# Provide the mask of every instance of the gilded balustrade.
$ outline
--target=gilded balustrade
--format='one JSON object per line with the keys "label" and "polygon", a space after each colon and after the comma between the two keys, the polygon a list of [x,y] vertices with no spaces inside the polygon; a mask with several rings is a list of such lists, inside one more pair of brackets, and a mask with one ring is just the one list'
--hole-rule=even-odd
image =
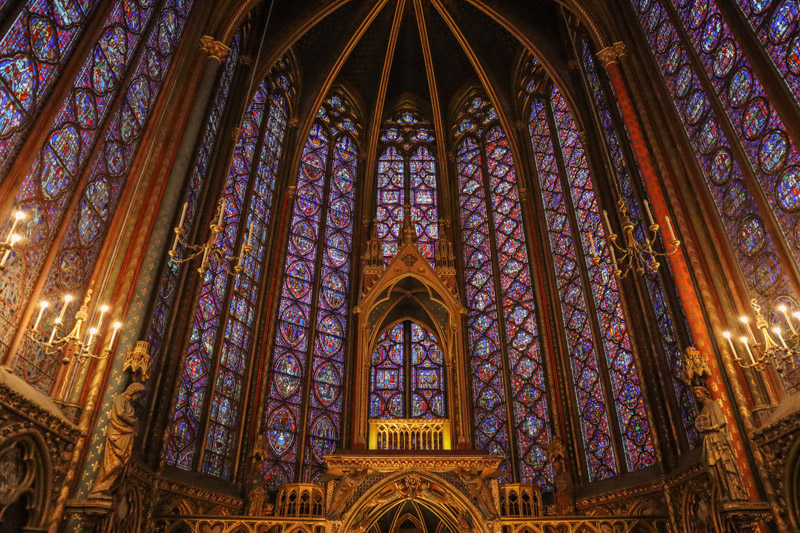
{"label": "gilded balustrade", "polygon": [[445,419],[369,419],[369,450],[411,450],[418,451],[451,450],[451,425],[449,420]]}

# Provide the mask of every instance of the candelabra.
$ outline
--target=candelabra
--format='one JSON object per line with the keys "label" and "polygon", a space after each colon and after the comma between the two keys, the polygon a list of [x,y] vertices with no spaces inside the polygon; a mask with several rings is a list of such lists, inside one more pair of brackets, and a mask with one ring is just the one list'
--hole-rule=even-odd
{"label": "candelabra", "polygon": [[797,364],[797,359],[800,354],[800,334],[792,319],[800,323],[800,312],[791,312],[786,305],[781,304],[776,307],[788,325],[790,334],[785,338],[781,329],[777,324],[777,320],[773,320],[771,325],[761,312],[761,308],[756,299],[751,299],[751,306],[755,313],[755,324],[763,338],[763,342],[758,339],[750,324],[750,317],[741,315],[740,320],[748,334],[738,337],[745,350],[746,358],[740,357],[733,342],[733,336],[730,331],[722,332],[733,352],[735,360],[742,368],[754,368],[759,371],[763,371],[768,364],[773,364],[778,372],[783,375],[785,372],[794,370]]}
{"label": "candelabra", "polygon": [[66,401],[71,380],[76,371],[78,365],[91,358],[97,360],[106,359],[112,354],[115,340],[122,325],[119,321],[112,324],[112,334],[105,348],[101,350],[100,336],[105,314],[110,310],[106,304],[99,307],[99,316],[96,324],[84,333],[82,329],[88,317],[89,304],[93,290],[89,289],[82,304],[74,316],[75,324],[67,335],[59,335],[59,329],[62,325],[68,308],[73,300],[72,295],[64,295],[60,313],[53,321],[53,325],[49,336],[39,328],[49,304],[46,300],[39,303],[40,310],[34,323],[25,336],[48,355],[61,354],[61,363],[56,374],[51,392],[53,398],[60,401]]}
{"label": "candelabra", "polygon": [[73,356],[81,363],[89,357],[96,358],[105,358],[110,354],[118,332],[122,325],[119,321],[112,324],[113,332],[107,347],[99,354],[95,353],[98,347],[99,335],[103,322],[104,316],[109,310],[108,305],[101,305],[98,321],[95,326],[88,329],[84,335],[81,330],[88,317],[88,307],[93,290],[89,289],[82,305],[74,316],[75,324],[68,334],[59,337],[59,329],[64,322],[67,309],[73,300],[72,295],[64,295],[60,313],[53,322],[53,326],[49,337],[38,328],[50,303],[43,301],[39,304],[40,309],[36,319],[30,330],[26,333],[27,337],[49,355],[62,351],[64,364],[70,362]]}
{"label": "candelabra", "polygon": [[[658,237],[660,227],[653,218],[648,202],[644,200],[644,205],[650,224],[648,228],[649,236],[645,233],[644,242],[638,242],[633,233],[635,227],[628,214],[624,200],[619,200],[618,205],[623,233],[625,241],[623,246],[618,243],[618,235],[612,231],[607,212],[603,210],[604,222],[608,233],[609,249],[614,274],[622,280],[632,270],[641,275],[645,272],[655,273],[661,265],[655,257],[664,257],[676,253],[680,245],[669,217],[665,217],[669,235],[664,235],[665,239],[670,238],[669,243],[673,248],[664,252],[657,252],[652,248]],[[601,262],[601,258],[597,255],[594,239],[590,234],[591,259],[596,266]],[[618,259],[615,249],[621,253]]]}
{"label": "candelabra", "polygon": [[[202,276],[208,268],[209,257],[213,255],[230,263],[236,263],[232,271],[228,270],[228,274],[239,275],[244,269],[242,262],[244,257],[252,251],[252,238],[253,224],[249,224],[247,240],[243,241],[241,251],[238,256],[226,256],[221,246],[217,243],[219,234],[223,231],[223,219],[226,205],[224,197],[219,203],[216,215],[209,227],[210,231],[208,240],[201,244],[189,244],[183,238],[187,231],[184,226],[188,203],[184,203],[179,223],[174,229],[175,237],[172,247],[168,254],[173,262],[182,263],[190,261],[202,255],[202,260],[198,271]],[[178,244],[190,251],[188,256],[179,258]]]}

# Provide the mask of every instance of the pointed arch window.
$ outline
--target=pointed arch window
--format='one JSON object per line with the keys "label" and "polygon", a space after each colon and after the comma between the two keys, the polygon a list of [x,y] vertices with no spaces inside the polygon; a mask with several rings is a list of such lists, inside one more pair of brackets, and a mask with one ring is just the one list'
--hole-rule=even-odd
{"label": "pointed arch window", "polygon": [[[533,98],[530,104],[529,126],[555,270],[563,320],[570,350],[570,364],[580,420],[586,463],[590,481],[606,478],[618,473],[618,453],[625,457],[628,470],[637,470],[655,463],[656,457],[650,425],[616,279],[610,273],[610,255],[604,233],[583,147],[574,122],[561,94],[553,84],[545,97]],[[614,409],[622,442],[622,450],[615,450],[609,408]],[[594,265],[585,251],[590,248],[593,239],[600,263]],[[606,372],[609,385],[604,384]]]}
{"label": "pointed arch window", "polygon": [[[76,80],[76,84],[55,119],[56,124],[16,194],[15,204],[29,215],[21,230],[26,238],[12,256],[6,276],[9,282],[0,291],[0,311],[8,320],[9,327],[3,330],[0,339],[7,349],[21,318],[20,303],[29,302],[34,286],[42,275],[46,276],[40,298],[51,300],[66,293],[83,294],[121,195],[145,129],[161,90],[193,3],[189,1],[166,0],[157,16],[124,90],[110,93],[108,98],[118,95],[121,103],[113,116],[109,117],[105,130],[99,127],[94,110],[110,111],[110,101],[78,87],[98,73],[91,53]],[[44,390],[49,389],[58,361],[24,339],[17,353],[17,370],[30,382]],[[41,272],[57,234],[63,230],[65,235],[60,241],[51,269],[46,273]],[[93,155],[75,211],[68,210],[78,183]],[[91,112],[80,113],[87,108],[74,105],[72,98],[79,98]],[[102,132],[103,139],[93,152],[90,145],[99,139]],[[71,318],[61,325],[67,332],[72,326]],[[109,63],[103,67],[108,75],[114,67]]]}
{"label": "pointed arch window", "polygon": [[796,101],[800,103],[800,46],[798,24],[800,7],[795,0],[737,0],[738,5],[760,40],[763,46],[771,58],[776,68],[793,94]]}
{"label": "pointed arch window", "polygon": [[[516,173],[508,142],[492,105],[482,97],[475,97],[468,102],[456,123],[456,142],[461,228],[465,270],[468,337],[473,393],[473,415],[476,447],[506,457],[503,467],[509,476],[526,483],[536,483],[545,489],[552,488],[553,472],[545,454],[550,444],[550,415],[529,259]],[[513,471],[513,457],[518,458],[517,471]]]}
{"label": "pointed arch window", "polygon": [[376,214],[378,233],[384,252],[384,265],[388,264],[395,256],[398,249],[403,216],[403,206],[408,202],[411,207],[411,216],[417,236],[417,245],[422,255],[433,263],[435,255],[438,230],[435,142],[432,126],[417,112],[403,111],[384,123],[381,131],[378,162],[378,194]]}
{"label": "pointed arch window", "polygon": [[[217,241],[224,255],[210,257],[198,300],[167,447],[167,462],[184,469],[197,469],[212,476],[230,479],[243,391],[249,367],[255,309],[258,300],[275,182],[288,120],[291,94],[286,61],[282,59],[257,89],[246,110],[222,196],[225,202],[222,229]],[[242,260],[243,272],[234,278],[229,273],[234,267],[227,258],[234,255],[252,230],[252,251]]]}
{"label": "pointed arch window", "polygon": [[[606,74],[597,63],[588,39],[583,38],[580,45],[583,69],[591,92],[619,189],[634,227],[634,233],[640,242],[645,242],[645,231],[640,203],[643,193],[643,182],[636,165],[631,163],[623,150],[623,141],[630,143],[627,136],[621,137],[622,128],[618,128],[620,114]],[[684,381],[683,366],[683,352],[686,347],[694,344],[679,303],[672,309],[669,303],[667,283],[674,290],[674,283],[669,262],[657,273],[647,271],[644,279],[660,335],[660,340],[672,380],[673,389],[689,444],[693,445],[699,443],[699,434],[693,424],[697,414],[691,391]],[[681,338],[688,342],[682,350]]]}
{"label": "pointed arch window", "polygon": [[264,469],[267,485],[274,487],[288,482],[313,480],[323,472],[322,456],[332,452],[341,439],[345,340],[347,335],[355,184],[359,147],[357,141],[361,126],[347,99],[339,94],[329,96],[319,111],[302,150],[296,197],[291,218],[283,281],[277,308],[277,322],[267,383],[264,431],[269,450]]}
{"label": "pointed arch window", "polygon": [[[674,6],[660,0],[631,0],[638,19],[689,139],[746,281],[755,295],[770,301],[776,296],[792,294],[776,252],[775,243],[785,239],[790,253],[800,260],[800,236],[796,230],[800,220],[800,173],[797,169],[800,157],[777,112],[767,98],[761,82],[753,72],[733,33],[713,0],[684,2]],[[755,180],[772,208],[770,214],[760,213],[747,179],[748,174]],[[762,219],[765,215],[774,217],[783,235],[771,235]],[[713,86],[716,94],[709,97],[701,80]],[[695,64],[689,55],[689,48],[701,59]]]}
{"label": "pointed arch window", "polygon": [[443,418],[447,417],[446,402],[446,390],[443,352],[434,334],[424,327],[413,321],[405,320],[386,330],[379,338],[373,351],[370,375],[369,418]]}
{"label": "pointed arch window", "polygon": [[[102,3],[98,0],[28,0],[0,42],[0,64],[4,65],[0,72],[0,176],[4,176],[12,159],[59,76],[97,6]],[[141,9],[149,9],[131,1],[132,17],[137,18]],[[114,43],[115,37],[102,33],[100,42]],[[116,13],[112,12],[108,19],[119,16],[120,10],[117,5]],[[107,59],[102,52],[99,57],[101,61]],[[7,7],[0,4],[0,13]]]}

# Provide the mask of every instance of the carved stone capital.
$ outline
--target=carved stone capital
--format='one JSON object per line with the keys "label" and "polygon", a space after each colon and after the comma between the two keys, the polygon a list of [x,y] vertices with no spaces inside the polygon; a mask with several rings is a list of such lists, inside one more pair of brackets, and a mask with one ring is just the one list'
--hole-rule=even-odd
{"label": "carved stone capital", "polygon": [[596,53],[597,58],[606,66],[614,62],[618,62],[619,58],[626,55],[626,47],[624,43],[620,41],[613,44],[601,50]]}
{"label": "carved stone capital", "polygon": [[219,41],[214,40],[214,38],[208,35],[205,35],[201,37],[199,46],[201,50],[209,54],[209,57],[216,59],[221,62],[225,61],[231,49],[223,43]]}
{"label": "carved stone capital", "polygon": [[289,201],[290,200],[294,198],[296,194],[296,186],[291,186],[287,187],[286,193],[286,197]]}

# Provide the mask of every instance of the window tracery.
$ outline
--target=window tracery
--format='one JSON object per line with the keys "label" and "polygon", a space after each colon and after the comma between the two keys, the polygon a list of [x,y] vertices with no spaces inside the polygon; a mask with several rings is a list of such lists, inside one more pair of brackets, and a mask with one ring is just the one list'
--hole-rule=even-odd
{"label": "window tracery", "polygon": [[[75,211],[68,214],[71,196],[60,191],[47,191],[48,179],[60,186],[70,184],[72,190],[87,163],[90,154],[88,150],[79,158],[71,156],[56,164],[55,159],[49,163],[48,154],[58,153],[46,147],[42,150],[43,162],[35,164],[16,196],[17,205],[28,212],[28,227],[26,244],[17,248],[7,276],[10,281],[0,292],[0,298],[9,303],[2,311],[9,319],[9,324],[16,325],[21,317],[16,312],[18,304],[28,300],[58,231],[64,231],[51,269],[47,274],[41,295],[44,300],[69,292],[83,294],[118,202],[145,129],[162,86],[192,5],[191,1],[167,0],[160,11],[121,98],[121,105],[109,121],[103,140],[89,169]],[[18,370],[31,382],[44,389],[50,386],[57,361],[26,341],[20,347],[17,359]],[[71,150],[77,147],[77,132],[67,144]],[[6,329],[3,340],[7,343],[14,329]],[[72,325],[72,320],[65,320],[62,328],[68,331]],[[99,136],[100,130],[94,129],[92,135]],[[38,172],[43,172],[46,177],[38,177]],[[91,71],[83,70],[87,77]]]}
{"label": "window tracery", "polygon": [[[633,180],[642,183],[636,165],[630,165],[623,152],[623,142],[629,142],[627,135],[621,138],[615,117],[620,115],[615,103],[613,109],[609,102],[616,103],[603,72],[598,65],[587,38],[581,41],[581,52],[584,71],[594,100],[595,110],[599,118],[606,144],[617,180],[618,186],[634,226],[634,233],[640,242],[645,242],[645,234],[639,200]],[[674,312],[667,303],[665,280],[657,274],[646,272],[645,282],[660,334],[660,339],[672,378],[673,390],[681,412],[682,420],[690,445],[697,444],[699,437],[694,422],[696,411],[691,391],[684,381],[682,350],[679,341],[678,328],[688,339],[689,345],[693,345],[690,333],[686,327],[682,308]],[[671,270],[668,263],[664,267]]]}
{"label": "window tracery", "polygon": [[[222,229],[217,241],[224,254],[210,256],[195,314],[167,450],[167,462],[185,469],[195,468],[198,443],[202,443],[202,463],[199,467],[202,473],[224,478],[230,478],[241,400],[249,364],[255,306],[258,301],[264,250],[270,218],[274,186],[288,120],[291,91],[286,72],[287,63],[282,59],[257,89],[244,115],[240,135],[234,147],[233,161],[223,191],[225,206]],[[253,250],[242,260],[243,272],[232,280],[230,259],[251,230]],[[261,150],[256,160],[256,151],[260,145]]]}
{"label": "window tracery", "polygon": [[[753,74],[735,39],[713,3],[686,2],[675,7],[701,57],[702,71],[691,61],[667,7],[658,0],[633,0],[632,4],[693,148],[745,279],[753,292],[768,301],[775,296],[791,293],[775,249],[774,238],[767,230],[744,174],[753,170],[789,243],[795,243],[798,237],[795,225],[798,213],[784,210],[800,200],[800,194],[792,193],[795,177],[793,164],[797,153],[772,105],[764,98],[760,82]],[[704,90],[699,77],[704,74],[720,94],[724,113],[721,117]],[[731,143],[741,143],[749,161],[740,162],[734,154]],[[728,120],[737,137],[731,140],[719,120]],[[800,246],[791,246],[796,257]],[[782,185],[786,191],[786,196],[779,194]]]}
{"label": "window tracery", "polygon": [[[74,49],[96,7],[101,3],[97,0],[28,0],[0,42],[0,64],[5,65],[0,70],[0,173],[3,177],[20,144]],[[100,40],[111,49],[116,48],[118,36],[103,34]],[[97,58],[99,62],[107,61],[105,68],[115,68],[102,51]],[[133,16],[138,16],[139,6],[133,6]],[[116,9],[109,18],[118,17],[120,9]],[[148,4],[153,4],[156,0],[149,0]],[[6,6],[0,5],[0,13]]]}
{"label": "window tracery", "polygon": [[373,350],[370,374],[369,418],[443,418],[447,417],[446,404],[446,391],[443,353],[435,336],[426,328],[413,321],[406,320],[398,323],[381,334]]}
{"label": "window tracery", "polygon": [[529,261],[515,168],[507,139],[492,105],[481,97],[473,97],[456,123],[457,162],[462,239],[464,255],[469,353],[472,375],[475,446],[505,457],[503,468],[511,476],[512,453],[518,458],[518,477],[525,483],[535,482],[545,489],[552,486],[552,467],[546,457],[550,439],[550,418]]}
{"label": "window tracery", "polygon": [[351,105],[341,96],[335,94],[328,97],[319,111],[303,148],[297,182],[297,196],[293,207],[283,281],[277,311],[277,322],[270,368],[263,430],[269,447],[264,473],[268,486],[274,486],[300,479],[307,481],[315,479],[322,471],[321,456],[331,452],[341,438],[341,418],[345,344],[348,322],[347,303],[349,295],[355,183],[359,149],[357,142],[360,127]]}
{"label": "window tracery", "polygon": [[384,123],[380,137],[380,155],[378,159],[378,192],[376,217],[379,237],[384,251],[384,264],[388,265],[397,253],[403,216],[403,206],[408,202],[411,207],[411,216],[417,236],[417,245],[422,255],[433,264],[438,236],[437,191],[435,145],[432,126],[420,114],[410,111],[402,111]]}

